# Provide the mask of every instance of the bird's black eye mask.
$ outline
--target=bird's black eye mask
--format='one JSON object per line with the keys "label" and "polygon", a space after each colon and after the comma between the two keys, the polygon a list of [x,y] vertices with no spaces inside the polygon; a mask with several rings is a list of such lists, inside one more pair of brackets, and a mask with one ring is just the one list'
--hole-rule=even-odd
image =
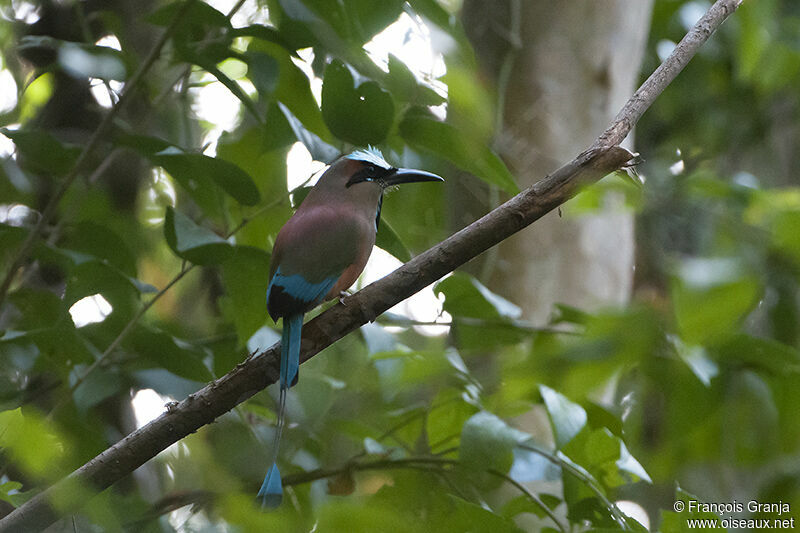
{"label": "bird's black eye mask", "polygon": [[384,168],[374,165],[367,165],[355,173],[346,184],[347,188],[355,184],[366,181],[377,183],[384,190],[388,185],[383,179],[396,172],[397,168]]}

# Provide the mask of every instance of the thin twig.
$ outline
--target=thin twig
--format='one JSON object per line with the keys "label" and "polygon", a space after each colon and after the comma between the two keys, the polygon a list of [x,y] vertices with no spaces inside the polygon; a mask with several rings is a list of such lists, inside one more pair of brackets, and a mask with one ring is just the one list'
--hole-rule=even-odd
{"label": "thin twig", "polygon": [[[531,224],[575,195],[583,185],[594,182],[629,162],[632,154],[614,144],[622,141],[647,107],[687,63],[703,43],[740,4],[742,0],[718,0],[676,47],[671,55],[632,97],[606,131],[590,148],[556,171],[475,222],[349,298],[347,306],[335,305],[305,325],[301,348],[301,361],[305,361],[358,327],[515,233]],[[276,344],[205,387],[145,426],[136,430],[60,481],[32,498],[0,521],[0,533],[16,531],[38,531],[45,528],[65,513],[86,503],[86,490],[73,491],[75,484],[98,491],[105,489],[143,464],[165,448],[220,416],[277,380],[279,372],[279,345]],[[50,506],[49,501],[59,501],[58,512]]]}

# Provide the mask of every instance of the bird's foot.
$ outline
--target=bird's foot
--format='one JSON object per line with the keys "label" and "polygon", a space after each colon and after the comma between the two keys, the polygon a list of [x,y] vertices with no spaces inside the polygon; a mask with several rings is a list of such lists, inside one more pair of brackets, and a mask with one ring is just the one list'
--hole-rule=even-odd
{"label": "bird's foot", "polygon": [[339,292],[339,301],[343,306],[347,306],[347,305],[344,300],[346,298],[352,295],[351,293],[345,290]]}

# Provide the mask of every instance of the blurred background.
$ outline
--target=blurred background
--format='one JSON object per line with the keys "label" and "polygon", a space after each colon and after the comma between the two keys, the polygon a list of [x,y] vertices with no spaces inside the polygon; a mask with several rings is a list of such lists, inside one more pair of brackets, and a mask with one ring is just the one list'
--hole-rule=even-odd
{"label": "blurred background", "polygon": [[[427,169],[447,178],[444,187],[409,186],[387,194],[377,246],[356,290],[460,229],[579,154],[602,132],[629,96],[710,6],[710,2],[673,0],[578,0],[556,4],[542,0],[364,0],[54,1],[0,0],[0,273],[6,278],[29,231],[55,196],[58,209],[0,297],[0,517],[19,505],[248,356],[280,339],[264,299],[274,237],[329,161],[359,146],[377,145],[392,164]],[[721,518],[790,518],[795,515],[749,512],[745,502],[786,503],[800,510],[800,327],[798,289],[800,278],[800,4],[791,0],[745,2],[646,113],[625,146],[642,155],[637,178],[611,174],[557,210],[308,361],[290,394],[280,462],[287,493],[280,510],[262,513],[254,498],[269,462],[278,389],[271,387],[167,450],[110,489],[89,500],[81,514],[69,514],[51,531],[489,531],[686,530],[686,518],[715,515],[672,511],[676,499],[744,503],[744,510]],[[61,198],[58,194],[84,147],[124,93],[125,101]]]}

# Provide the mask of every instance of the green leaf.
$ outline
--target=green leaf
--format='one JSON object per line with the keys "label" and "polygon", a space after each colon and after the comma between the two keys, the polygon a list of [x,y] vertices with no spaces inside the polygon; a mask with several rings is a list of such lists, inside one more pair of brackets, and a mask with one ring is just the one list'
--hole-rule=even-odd
{"label": "green leaf", "polygon": [[434,106],[442,104],[446,102],[445,98],[437,93],[430,87],[420,84],[409,68],[393,54],[389,54],[388,64],[389,72],[385,79],[384,83],[398,101],[407,102],[421,106]]}
{"label": "green leaf", "polygon": [[[173,32],[172,39],[178,55],[188,62],[210,64],[217,64],[228,56],[229,48],[233,38],[230,20],[222,13],[205,2],[193,2]],[[148,16],[147,20],[152,23],[163,26],[168,26],[185,4],[186,0],[170,3]]]}
{"label": "green leaf", "polygon": [[60,143],[49,133],[42,130],[11,130],[7,128],[1,128],[0,133],[11,139],[15,144],[18,152],[19,165],[35,173],[62,175],[67,173],[72,169],[80,151],[79,147]]}
{"label": "green leaf", "polygon": [[131,336],[129,341],[135,352],[159,368],[165,369],[174,375],[189,380],[202,383],[212,380],[214,376],[206,366],[201,359],[206,355],[204,351],[185,341],[153,328],[143,326],[139,326]]}
{"label": "green leaf", "polygon": [[562,448],[568,443],[586,426],[587,418],[585,410],[579,405],[572,402],[556,391],[544,385],[540,385],[539,389],[545,404],[554,434],[557,448]]}
{"label": "green leaf", "polygon": [[356,145],[378,144],[386,138],[394,120],[394,103],[389,93],[385,91],[374,81],[367,81],[355,88],[353,77],[345,64],[335,59],[325,69],[322,92],[322,116],[333,134],[342,139]]}
{"label": "green leaf", "polygon": [[[130,253],[121,242],[116,241],[113,234],[98,230],[98,240],[90,243],[84,239],[92,240],[92,236],[69,239],[64,243],[70,246],[74,245],[86,251],[80,251],[44,244],[37,253],[38,257],[48,259],[70,271],[64,298],[65,302],[71,303],[84,296],[98,293],[105,289],[126,292],[129,287],[140,293],[158,292],[152,285],[141,281],[125,272],[136,267],[126,263],[129,258],[125,254]],[[118,253],[116,258],[94,256],[92,251],[108,256]],[[90,223],[84,227],[82,223],[78,228],[87,229],[92,228],[94,224]],[[110,247],[104,250],[98,247],[104,244]]]}
{"label": "green leaf", "polygon": [[57,467],[59,460],[65,455],[66,435],[57,435],[44,418],[38,414],[35,409],[26,410],[23,415],[22,408],[9,411],[0,412],[0,447],[9,455],[11,460],[29,474],[46,479],[57,478],[58,472]]}
{"label": "green leaf", "polygon": [[179,256],[197,264],[218,264],[223,262],[231,255],[233,248],[226,240],[207,229],[196,224],[188,217],[168,206],[166,211],[164,225],[165,237],[170,248]]}
{"label": "green leaf", "polygon": [[22,483],[14,481],[7,481],[7,482],[0,484],[0,499],[7,502],[15,507],[19,507],[39,492],[37,490],[33,489],[26,491],[19,491],[23,487]]}
{"label": "green leaf", "polygon": [[774,246],[793,259],[796,264],[800,264],[800,210],[794,211],[786,211],[778,213],[774,218],[770,226],[771,239]]}
{"label": "green leaf", "polygon": [[8,224],[0,223],[0,261],[6,260],[7,257],[14,253],[26,238],[28,232],[27,228],[14,226]]}
{"label": "green leaf", "polygon": [[[261,113],[255,103],[235,80],[233,80],[223,72],[213,63],[205,61],[201,59],[195,59],[193,62],[211,74],[230,91],[236,98],[240,100],[245,107],[259,123],[263,123],[264,119]],[[266,82],[266,80],[259,79],[258,82]],[[257,82],[253,80],[254,84]]]}
{"label": "green leaf", "polygon": [[[92,407],[98,404],[108,398],[119,393],[125,386],[122,378],[118,373],[108,371],[98,368],[91,373],[87,377],[73,393],[73,398],[78,411],[84,414]],[[87,370],[84,364],[76,367],[81,375]]]}
{"label": "green leaf", "polygon": [[620,452],[616,465],[620,471],[630,474],[637,478],[652,484],[652,480],[644,468],[631,454],[622,440],[617,437],[613,437],[619,440]]}
{"label": "green leaf", "polygon": [[185,188],[191,192],[209,181],[214,182],[227,193],[241,204],[250,206],[258,204],[260,200],[260,195],[257,187],[249,175],[236,165],[224,160],[207,156],[202,154],[185,153],[175,148],[170,148],[150,156],[152,161],[163,168]]}
{"label": "green leaf", "polygon": [[503,473],[508,472],[513,462],[513,450],[516,445],[530,439],[530,435],[509,426],[501,419],[495,415],[485,411],[481,411],[469,418],[464,425],[461,436],[461,444],[459,450],[459,454],[461,461],[468,465],[482,470],[493,469]]}
{"label": "green leaf", "polygon": [[[703,507],[704,502],[695,496],[685,491],[678,487],[675,496],[673,509],[680,512],[670,511],[662,511],[662,519],[660,529],[661,533],[689,533],[695,531],[700,527],[699,524],[693,528],[689,527],[689,520],[707,520],[706,524],[719,523],[720,516],[712,512],[707,512],[703,510],[708,507]],[[710,525],[706,525],[705,530],[725,529],[720,526],[712,528]],[[680,505],[683,507],[676,507]]]}
{"label": "green leaf", "polygon": [[756,337],[739,332],[716,349],[721,357],[721,362],[737,363],[764,369],[776,375],[783,375],[800,372],[800,350],[769,338]]}
{"label": "green leaf", "polygon": [[279,102],[278,105],[280,110],[283,114],[296,137],[310,152],[314,161],[331,162],[340,156],[341,151],[337,148],[327,143],[314,133],[308,130],[296,116],[291,112],[287,106]]}
{"label": "green leaf", "polygon": [[235,246],[230,256],[222,265],[222,273],[226,294],[224,298],[220,303],[224,314],[234,325],[241,344],[245,344],[255,331],[265,324],[266,316],[266,291],[269,282],[270,262],[270,256],[264,251],[250,246]]}
{"label": "green leaf", "polygon": [[291,45],[284,37],[285,36],[274,28],[259,24],[254,24],[233,29],[232,34],[235,37],[253,37],[260,40],[277,44],[284,48],[290,54],[297,56],[295,49]]}
{"label": "green leaf", "polygon": [[539,504],[524,495],[513,498],[504,505],[500,511],[501,515],[507,518],[513,518],[520,514],[529,513],[544,519],[546,515]]}
{"label": "green leaf", "polygon": [[592,431],[583,433],[577,438],[571,441],[566,451],[574,461],[593,473],[594,477],[602,482],[604,487],[614,488],[627,483],[641,480],[651,483],[651,479],[643,467],[630,453],[622,440],[605,428],[600,428]]}
{"label": "green leaf", "polygon": [[474,503],[464,500],[453,495],[449,495],[451,501],[455,503],[455,508],[450,520],[448,520],[448,526],[452,526],[451,531],[468,531],[478,533],[522,533],[523,530],[514,524],[514,522]]}
{"label": "green leaf", "polygon": [[431,403],[432,407],[425,418],[426,426],[426,433],[433,451],[458,445],[460,441],[452,438],[461,434],[467,420],[476,413],[477,408],[464,400],[464,393],[462,389],[446,388],[439,391]]}
{"label": "green leaf", "polygon": [[279,65],[277,60],[270,55],[256,50],[248,50],[242,56],[248,66],[248,78],[252,81],[262,98],[267,98],[272,96],[277,87],[279,75]]}
{"label": "green leaf", "polygon": [[684,344],[681,340],[676,337],[669,338],[677,354],[689,367],[698,379],[707,387],[709,387],[711,380],[719,374],[719,366],[709,357],[705,348],[701,346],[691,346]]}
{"label": "green leaf", "polygon": [[552,324],[566,323],[585,326],[593,318],[590,314],[575,307],[564,304],[555,304],[554,315],[551,319]]}
{"label": "green leaf", "polygon": [[291,55],[280,45],[270,42],[253,40],[248,47],[248,51],[256,51],[268,54],[277,60],[279,65],[279,77],[275,95],[278,101],[284,104],[301,123],[304,127],[318,136],[326,142],[331,143],[336,141],[325,124],[319,107],[311,90],[309,77],[292,61]]}
{"label": "green leaf", "polygon": [[91,221],[81,221],[59,244],[62,249],[72,250],[95,257],[106,262],[129,276],[136,276],[136,257],[124,239],[108,227]]}
{"label": "green leaf", "polygon": [[411,259],[411,254],[396,233],[386,221],[382,220],[379,227],[376,239],[376,245],[389,253],[401,261],[406,262]]}
{"label": "green leaf", "polygon": [[455,273],[437,284],[435,285],[434,292],[445,295],[444,310],[456,317],[469,317],[483,319],[518,318],[521,314],[521,309],[511,302],[492,292],[471,276],[461,273]]}
{"label": "green leaf", "polygon": [[416,112],[408,112],[404,117],[399,126],[400,135],[415,149],[443,157],[458,167],[471,173],[489,183],[495,185],[510,194],[516,194],[519,190],[510,172],[501,159],[483,143],[473,139],[466,133],[452,126]]}
{"label": "green leaf", "polygon": [[744,272],[738,260],[726,258],[696,258],[683,261],[679,269],[679,276],[673,284],[672,293],[677,319],[683,341],[688,344],[701,345],[720,341],[733,332],[736,326],[757,303],[760,291],[758,279]]}

